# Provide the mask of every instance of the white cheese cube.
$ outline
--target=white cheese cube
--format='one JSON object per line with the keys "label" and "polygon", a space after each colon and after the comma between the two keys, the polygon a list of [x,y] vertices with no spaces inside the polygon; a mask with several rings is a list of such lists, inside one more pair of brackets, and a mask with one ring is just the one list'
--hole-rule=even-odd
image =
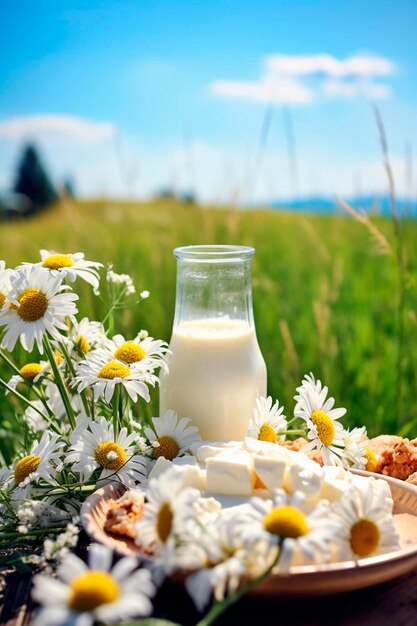
{"label": "white cheese cube", "polygon": [[173,466],[180,468],[184,475],[184,487],[192,487],[204,491],[206,486],[206,472],[199,467],[197,460],[194,456],[187,455],[183,457],[178,457],[173,460]]}
{"label": "white cheese cube", "polygon": [[274,443],[259,440],[251,437],[247,437],[244,441],[244,447],[246,451],[253,455],[254,454],[276,459],[285,460],[288,458],[288,451],[284,447]]}
{"label": "white cheese cube", "polygon": [[282,460],[259,455],[254,455],[253,460],[253,468],[256,475],[258,477],[268,490],[273,491],[276,489],[281,487],[283,483],[286,467],[286,462]]}
{"label": "white cheese cube", "polygon": [[351,488],[348,481],[328,479],[326,476],[323,481],[320,497],[322,499],[326,499],[331,502],[334,502],[338,500],[343,496],[347,489]]}
{"label": "white cheese cube", "polygon": [[325,477],[329,479],[336,480],[346,480],[347,476],[347,471],[341,467],[339,466],[324,466],[323,468]]}
{"label": "white cheese cube", "polygon": [[306,504],[312,506],[318,503],[323,485],[323,475],[322,468],[316,464],[313,468],[302,466],[304,465],[293,465],[288,468],[284,481],[285,489],[291,494],[297,491],[300,491],[304,493],[306,497]]}
{"label": "white cheese cube", "polygon": [[313,472],[315,468],[320,468],[319,464],[308,457],[307,455],[300,451],[287,450],[288,458],[291,465],[296,464],[294,465],[301,466],[306,469],[311,468]]}
{"label": "white cheese cube", "polygon": [[183,487],[192,487],[204,491],[206,487],[206,472],[198,466],[197,460],[193,457],[186,457],[175,458],[172,462],[164,457],[159,457],[154,464],[149,474],[149,479],[153,478],[157,478],[170,469],[174,467],[178,468],[181,472],[183,476]]}
{"label": "white cheese cube", "polygon": [[187,456],[178,457],[174,458],[172,462],[176,466],[198,466],[197,460],[195,456],[189,455],[185,455]]}
{"label": "white cheese cube", "polygon": [[212,457],[207,459],[206,470],[206,484],[207,492],[220,495],[250,496],[252,492],[253,480],[253,473],[251,470],[251,460],[249,455],[244,453],[236,454],[237,453]]}
{"label": "white cheese cube", "polygon": [[224,454],[233,454],[241,452],[240,448],[235,444],[239,443],[239,447],[241,442],[228,442],[234,445],[218,445],[223,442],[214,442],[211,444],[202,444],[198,447],[194,447],[193,453],[196,457],[199,463],[206,463],[207,459],[218,456]]}

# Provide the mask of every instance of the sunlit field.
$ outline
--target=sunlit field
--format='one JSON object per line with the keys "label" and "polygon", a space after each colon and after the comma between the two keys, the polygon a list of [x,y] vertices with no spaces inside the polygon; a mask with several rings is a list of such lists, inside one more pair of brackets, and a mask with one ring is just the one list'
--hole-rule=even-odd
{"label": "sunlit field", "polygon": [[[144,327],[154,336],[169,340],[175,301],[175,261],[171,252],[174,246],[203,243],[231,243],[255,246],[256,250],[253,266],[253,294],[257,334],[269,371],[269,393],[285,404],[287,417],[292,413],[294,389],[304,374],[311,371],[328,385],[338,404],[348,408],[347,425],[366,424],[370,433],[399,432],[405,425],[410,436],[417,436],[417,223],[403,223],[406,249],[405,349],[402,363],[398,363],[398,273],[395,254],[378,254],[368,231],[348,216],[326,216],[298,215],[281,212],[199,208],[170,201],[160,201],[146,204],[103,201],[67,203],[32,220],[1,224],[2,256],[10,267],[22,261],[37,261],[40,247],[65,252],[84,251],[86,258],[113,264],[115,272],[132,274],[138,291],[149,290],[152,296],[138,305],[132,296],[132,307],[119,312],[115,330],[131,336]],[[100,319],[106,309],[94,310],[100,300],[92,297],[88,289],[79,284],[80,313]],[[376,218],[375,222],[395,250],[391,220]],[[13,412],[12,400],[5,399],[2,392],[1,404],[3,419]],[[149,411],[155,416],[159,410],[155,393]],[[1,363],[3,378],[11,375]],[[401,385],[397,376],[399,365],[402,372]]]}

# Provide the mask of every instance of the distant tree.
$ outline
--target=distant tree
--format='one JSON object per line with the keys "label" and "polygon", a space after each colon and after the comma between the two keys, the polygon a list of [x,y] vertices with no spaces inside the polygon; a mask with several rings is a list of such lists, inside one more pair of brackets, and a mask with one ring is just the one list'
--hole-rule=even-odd
{"label": "distant tree", "polygon": [[42,163],[35,145],[28,144],[24,149],[22,155],[17,171],[16,181],[13,189],[17,193],[23,194],[29,198],[32,203],[33,209],[31,210],[36,210],[52,203],[56,201],[58,197],[57,193]]}
{"label": "distant tree", "polygon": [[163,187],[156,192],[156,198],[159,199],[169,200],[177,198],[176,197],[176,195],[173,189],[168,187]]}
{"label": "distant tree", "polygon": [[186,204],[192,205],[196,204],[196,198],[195,194],[191,191],[190,191],[182,194],[180,199],[181,199],[182,202]]}

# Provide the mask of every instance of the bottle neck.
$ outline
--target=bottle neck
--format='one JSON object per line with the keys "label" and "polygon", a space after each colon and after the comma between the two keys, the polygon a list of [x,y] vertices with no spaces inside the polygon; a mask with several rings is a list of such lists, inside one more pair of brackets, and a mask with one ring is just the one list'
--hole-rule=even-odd
{"label": "bottle neck", "polygon": [[177,258],[177,282],[174,326],[199,320],[218,320],[227,319],[239,321],[250,327],[254,325],[253,318],[251,274],[251,258],[244,258],[199,260]]}

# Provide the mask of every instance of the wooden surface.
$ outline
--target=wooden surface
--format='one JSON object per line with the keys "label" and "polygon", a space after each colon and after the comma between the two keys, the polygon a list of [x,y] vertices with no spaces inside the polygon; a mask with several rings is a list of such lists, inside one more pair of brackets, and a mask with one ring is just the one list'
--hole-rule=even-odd
{"label": "wooden surface", "polygon": [[[348,594],[320,598],[311,600],[301,599],[294,600],[251,598],[244,599],[237,605],[231,608],[216,622],[216,626],[326,626],[417,626],[417,571],[413,574],[390,583]],[[30,600],[31,576],[14,573],[7,576],[0,614],[0,626],[27,626],[31,624],[34,607]],[[198,616],[183,589],[171,584],[163,587],[155,600],[156,616],[169,618],[185,626],[194,626],[198,621]]]}

